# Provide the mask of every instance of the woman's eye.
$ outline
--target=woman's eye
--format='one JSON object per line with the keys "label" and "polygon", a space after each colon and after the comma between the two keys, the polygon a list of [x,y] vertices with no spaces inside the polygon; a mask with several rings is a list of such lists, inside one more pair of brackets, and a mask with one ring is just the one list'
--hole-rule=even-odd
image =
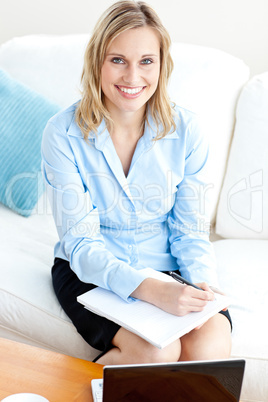
{"label": "woman's eye", "polygon": [[114,57],[112,60],[112,62],[116,64],[121,64],[125,62],[121,59],[122,58],[117,57]]}
{"label": "woman's eye", "polygon": [[152,64],[153,63],[152,59],[145,59],[140,62],[143,64]]}

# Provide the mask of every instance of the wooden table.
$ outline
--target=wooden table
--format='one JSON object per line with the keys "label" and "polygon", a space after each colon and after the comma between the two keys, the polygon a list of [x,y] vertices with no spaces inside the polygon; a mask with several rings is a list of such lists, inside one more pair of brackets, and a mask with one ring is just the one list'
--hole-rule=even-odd
{"label": "wooden table", "polygon": [[0,338],[0,400],[9,395],[17,393],[35,393],[44,396],[51,402],[88,402],[92,401],[91,388],[91,379],[96,378],[102,378],[103,372],[103,366],[98,364],[71,357],[58,353]]}

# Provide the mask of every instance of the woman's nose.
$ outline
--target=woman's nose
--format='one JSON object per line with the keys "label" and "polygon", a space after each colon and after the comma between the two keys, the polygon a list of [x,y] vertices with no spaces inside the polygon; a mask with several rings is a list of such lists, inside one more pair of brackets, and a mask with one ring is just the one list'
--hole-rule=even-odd
{"label": "woman's nose", "polygon": [[124,81],[128,84],[133,86],[139,82],[139,79],[138,66],[134,65],[128,65],[126,68],[124,75]]}

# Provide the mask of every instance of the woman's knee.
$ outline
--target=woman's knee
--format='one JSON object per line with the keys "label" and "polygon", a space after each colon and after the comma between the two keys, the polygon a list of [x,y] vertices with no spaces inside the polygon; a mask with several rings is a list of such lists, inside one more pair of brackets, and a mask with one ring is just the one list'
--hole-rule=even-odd
{"label": "woman's knee", "polygon": [[180,340],[178,340],[162,349],[158,349],[158,348],[151,345],[150,344],[145,353],[146,355],[146,359],[148,363],[161,363],[172,362],[176,362],[178,361],[180,357],[181,349]]}
{"label": "woman's knee", "polygon": [[192,331],[188,334],[181,338],[182,350],[180,360],[199,360],[222,359],[229,358],[231,351],[231,333],[229,321],[223,315],[219,314],[208,321],[201,329]]}
{"label": "woman's knee", "polygon": [[120,350],[122,356],[126,361],[136,363],[155,363],[174,362],[179,360],[181,348],[180,341],[179,339],[166,347],[162,349],[157,348],[138,336],[122,328],[118,332],[113,340],[113,344]]}

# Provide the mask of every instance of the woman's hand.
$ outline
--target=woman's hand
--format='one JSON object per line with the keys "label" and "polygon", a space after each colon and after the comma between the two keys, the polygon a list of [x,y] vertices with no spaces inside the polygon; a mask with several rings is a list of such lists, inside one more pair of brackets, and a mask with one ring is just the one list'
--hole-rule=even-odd
{"label": "woman's hand", "polygon": [[148,302],[155,305],[165,311],[178,316],[183,316],[193,311],[202,311],[205,306],[206,306],[207,302],[214,299],[214,294],[213,292],[206,283],[196,284],[203,289],[202,291],[194,288],[194,287],[182,284],[176,281],[165,282],[154,278],[146,278],[132,294],[132,296]]}

